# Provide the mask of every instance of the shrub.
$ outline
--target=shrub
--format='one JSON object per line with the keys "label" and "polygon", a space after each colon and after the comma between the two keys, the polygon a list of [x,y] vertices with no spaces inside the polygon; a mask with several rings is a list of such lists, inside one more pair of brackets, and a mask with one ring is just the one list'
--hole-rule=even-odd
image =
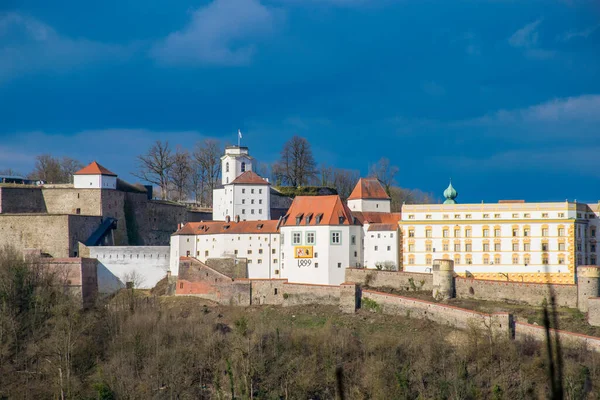
{"label": "shrub", "polygon": [[367,298],[363,298],[361,301],[361,307],[367,310],[374,312],[381,312],[382,308],[380,304],[379,304],[374,300]]}

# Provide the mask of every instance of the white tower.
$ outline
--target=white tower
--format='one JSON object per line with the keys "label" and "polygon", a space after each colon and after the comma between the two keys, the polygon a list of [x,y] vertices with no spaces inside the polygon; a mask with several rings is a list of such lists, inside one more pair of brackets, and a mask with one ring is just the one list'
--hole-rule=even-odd
{"label": "white tower", "polygon": [[248,147],[234,146],[227,146],[225,149],[225,155],[221,157],[222,165],[222,184],[226,185],[233,182],[238,176],[247,171],[253,171],[253,164],[254,160],[253,157],[249,156]]}

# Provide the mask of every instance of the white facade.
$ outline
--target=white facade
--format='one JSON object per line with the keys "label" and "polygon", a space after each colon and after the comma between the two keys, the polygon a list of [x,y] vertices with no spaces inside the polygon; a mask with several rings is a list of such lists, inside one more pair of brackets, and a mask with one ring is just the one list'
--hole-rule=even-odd
{"label": "white facade", "polygon": [[351,211],[370,212],[374,212],[391,213],[391,201],[384,199],[349,199],[347,203]]}
{"label": "white facade", "polygon": [[550,273],[555,275],[554,280],[558,283],[572,283],[576,266],[587,264],[597,264],[599,250],[596,244],[598,228],[598,214],[584,204],[564,202],[556,203],[447,204],[441,205],[403,205],[401,222],[403,247],[403,266],[406,271],[429,273],[433,259],[444,258],[455,260],[455,272],[485,279],[503,279],[534,281],[541,279],[541,274]]}
{"label": "white facade", "polygon": [[74,175],[74,188],[81,189],[116,189],[117,176],[112,176],[97,174],[99,175]]}
{"label": "white facade", "polygon": [[[334,285],[339,285],[345,281],[345,269],[360,264],[362,257],[361,238],[362,228],[357,225],[334,225],[330,226],[281,226],[281,278],[289,279],[289,282]],[[309,257],[298,257],[296,250],[300,247],[307,247],[312,249]]]}
{"label": "white facade", "polygon": [[[366,268],[377,268],[378,265],[385,269],[393,266],[395,270],[399,269],[400,263],[399,229],[389,230],[369,230],[370,225],[366,223],[363,228],[364,242],[364,257],[363,266]],[[379,224],[375,224],[374,228]]]}
{"label": "white facade", "polygon": [[248,147],[228,146],[225,150],[225,155],[221,157],[222,167],[222,184],[225,185],[234,181],[238,176],[247,171],[253,171],[253,158],[249,156]]}
{"label": "white facade", "polygon": [[268,182],[262,185],[258,184],[236,184],[236,183],[225,185],[225,187],[214,190],[213,195],[213,220],[224,221],[228,215],[234,220],[237,216],[243,221],[270,220],[270,192]]}

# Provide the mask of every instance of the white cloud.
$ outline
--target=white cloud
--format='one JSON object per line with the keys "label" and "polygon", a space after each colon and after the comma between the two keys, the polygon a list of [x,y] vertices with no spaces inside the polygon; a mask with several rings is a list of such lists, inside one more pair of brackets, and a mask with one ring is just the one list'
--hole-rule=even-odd
{"label": "white cloud", "polygon": [[166,38],[155,44],[150,53],[153,58],[161,64],[170,65],[244,65],[250,62],[255,51],[255,40],[270,33],[274,30],[278,17],[279,11],[262,5],[258,0],[214,0],[213,2],[193,12],[189,24],[180,30],[169,34]]}
{"label": "white cloud", "polygon": [[82,38],[69,38],[59,34],[53,28],[34,18],[17,13],[0,14],[0,82],[8,80],[17,76],[43,71],[66,72],[85,65],[94,64],[102,61],[122,59],[127,57],[127,49],[121,46],[101,43]]}
{"label": "white cloud", "polygon": [[597,30],[600,28],[600,24],[593,26],[587,28],[582,31],[570,31],[563,34],[558,37],[558,41],[566,42],[572,39],[577,38],[582,38],[586,39],[587,38]]}
{"label": "white cloud", "polygon": [[542,20],[541,18],[526,25],[515,32],[508,40],[510,45],[514,47],[523,48],[533,47],[533,46],[537,45],[539,34],[537,30],[538,26],[541,24]]}

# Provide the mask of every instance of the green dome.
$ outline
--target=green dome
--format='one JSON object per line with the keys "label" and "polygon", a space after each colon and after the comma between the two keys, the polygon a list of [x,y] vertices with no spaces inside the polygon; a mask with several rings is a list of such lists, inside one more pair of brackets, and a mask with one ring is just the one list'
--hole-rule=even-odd
{"label": "green dome", "polygon": [[455,200],[458,195],[458,193],[453,187],[451,181],[450,182],[450,183],[446,190],[442,193],[446,199],[443,204],[456,204]]}

